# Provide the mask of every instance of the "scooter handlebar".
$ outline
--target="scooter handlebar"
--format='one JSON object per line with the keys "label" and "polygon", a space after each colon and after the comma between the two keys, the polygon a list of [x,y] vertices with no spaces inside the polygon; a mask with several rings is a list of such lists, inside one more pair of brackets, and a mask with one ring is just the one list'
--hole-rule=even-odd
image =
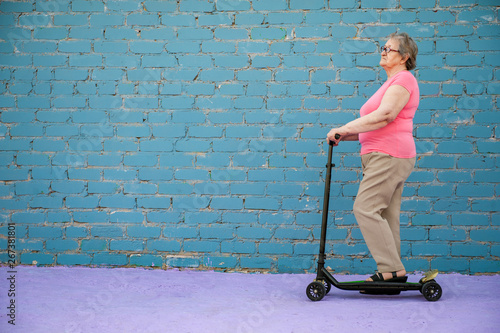
{"label": "scooter handlebar", "polygon": [[[341,136],[337,133],[336,135],[335,133],[335,139],[338,140],[339,140]],[[331,141],[330,140],[329,145],[333,146],[333,141]]]}

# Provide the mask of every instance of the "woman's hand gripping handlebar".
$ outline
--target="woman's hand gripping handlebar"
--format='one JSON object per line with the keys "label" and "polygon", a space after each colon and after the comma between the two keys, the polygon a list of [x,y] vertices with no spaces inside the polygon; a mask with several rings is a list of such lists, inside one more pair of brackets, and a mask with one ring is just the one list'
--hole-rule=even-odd
{"label": "woman's hand gripping handlebar", "polygon": [[337,133],[334,135],[334,139],[336,140],[329,140],[331,139],[327,137],[327,142],[328,140],[329,145],[336,146],[339,144],[341,136],[341,135]]}

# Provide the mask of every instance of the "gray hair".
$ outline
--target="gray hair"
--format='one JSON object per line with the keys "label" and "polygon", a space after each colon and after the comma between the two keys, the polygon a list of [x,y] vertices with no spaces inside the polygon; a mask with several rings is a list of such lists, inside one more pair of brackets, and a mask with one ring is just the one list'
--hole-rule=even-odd
{"label": "gray hair", "polygon": [[399,53],[404,57],[408,54],[408,58],[405,64],[408,71],[416,68],[416,59],[418,52],[418,47],[414,40],[405,32],[400,33],[392,33],[389,37],[389,39],[396,39],[399,43]]}

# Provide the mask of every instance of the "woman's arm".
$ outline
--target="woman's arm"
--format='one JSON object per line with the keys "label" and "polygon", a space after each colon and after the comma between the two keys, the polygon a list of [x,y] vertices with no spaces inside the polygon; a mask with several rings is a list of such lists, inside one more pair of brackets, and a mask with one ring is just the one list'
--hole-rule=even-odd
{"label": "woman's arm", "polygon": [[[399,113],[409,101],[410,93],[403,87],[399,85],[395,85],[388,88],[383,97],[380,105],[377,109],[370,113],[354,120],[341,127],[332,129],[327,136],[327,140],[337,142],[356,136],[360,133],[376,130],[384,127],[395,119]],[[341,136],[340,140],[335,140],[335,134],[339,134]]]}
{"label": "woman's arm", "polygon": [[350,135],[346,135],[341,137],[341,141],[358,141],[359,139],[359,138],[358,134],[348,134]]}

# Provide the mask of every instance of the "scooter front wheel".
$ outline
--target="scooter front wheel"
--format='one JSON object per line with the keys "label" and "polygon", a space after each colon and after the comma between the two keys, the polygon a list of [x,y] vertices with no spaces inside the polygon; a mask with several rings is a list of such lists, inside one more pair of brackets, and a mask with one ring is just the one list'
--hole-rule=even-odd
{"label": "scooter front wheel", "polygon": [[440,299],[442,295],[442,289],[440,285],[436,282],[435,283],[434,279],[423,284],[422,289],[421,287],[421,292],[428,302],[429,301],[436,301]]}
{"label": "scooter front wheel", "polygon": [[323,299],[326,294],[326,290],[325,285],[321,282],[314,281],[307,286],[306,293],[307,297],[312,301],[319,301]]}

